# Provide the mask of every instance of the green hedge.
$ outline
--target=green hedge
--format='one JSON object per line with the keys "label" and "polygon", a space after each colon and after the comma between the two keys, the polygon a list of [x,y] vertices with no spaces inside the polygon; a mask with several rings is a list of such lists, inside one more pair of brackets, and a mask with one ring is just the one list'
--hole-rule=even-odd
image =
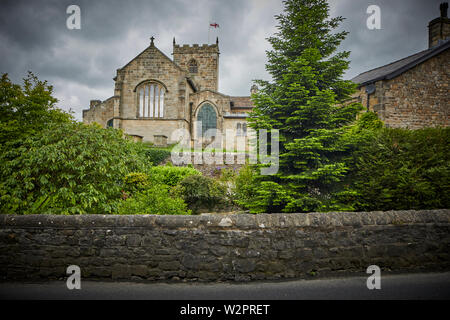
{"label": "green hedge", "polygon": [[144,157],[145,156],[151,164],[156,165],[154,166],[158,165],[171,156],[171,151],[167,149],[162,149],[151,147],[148,146],[143,144],[142,151],[141,151]]}
{"label": "green hedge", "polygon": [[352,173],[349,180],[356,192],[354,197],[349,200],[355,210],[393,210],[450,208],[450,128],[431,128],[416,130],[382,128],[375,133],[372,138],[360,144],[358,148],[353,154],[351,160]]}

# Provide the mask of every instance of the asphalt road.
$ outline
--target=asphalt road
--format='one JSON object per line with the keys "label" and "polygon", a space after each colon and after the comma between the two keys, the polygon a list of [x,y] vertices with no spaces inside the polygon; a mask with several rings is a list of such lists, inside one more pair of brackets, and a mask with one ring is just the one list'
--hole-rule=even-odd
{"label": "asphalt road", "polygon": [[239,284],[231,283],[141,283],[81,281],[81,290],[68,290],[64,281],[45,283],[0,283],[0,299],[45,299],[84,299],[94,300],[98,299],[153,300],[265,300],[342,299],[346,300],[377,299],[450,299],[450,272],[442,273],[404,274],[398,275],[381,275],[381,290],[369,290],[366,285],[367,277],[352,277],[276,282],[255,282]]}

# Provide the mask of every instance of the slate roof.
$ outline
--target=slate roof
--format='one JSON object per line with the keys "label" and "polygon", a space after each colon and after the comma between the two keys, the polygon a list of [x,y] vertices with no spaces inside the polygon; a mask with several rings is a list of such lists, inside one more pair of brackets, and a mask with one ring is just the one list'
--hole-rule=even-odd
{"label": "slate roof", "polygon": [[351,80],[356,83],[360,86],[362,86],[381,80],[390,79],[394,78],[403,73],[423,62],[444,51],[449,49],[450,45],[450,39],[448,39],[439,45],[430,48],[407,57],[377,68],[368,71],[360,74]]}
{"label": "slate roof", "polygon": [[252,97],[246,96],[247,97],[242,96],[240,97],[230,97],[232,102],[233,102],[233,108],[240,109],[249,108],[253,108],[253,104],[251,98]]}

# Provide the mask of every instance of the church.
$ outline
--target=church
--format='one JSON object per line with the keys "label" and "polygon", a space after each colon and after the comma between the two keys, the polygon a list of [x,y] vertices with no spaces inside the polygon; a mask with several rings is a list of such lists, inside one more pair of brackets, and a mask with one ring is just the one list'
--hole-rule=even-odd
{"label": "church", "polygon": [[[246,118],[253,107],[250,96],[231,96],[218,92],[219,82],[219,43],[218,38],[215,44],[193,45],[179,45],[173,39],[173,59],[171,59],[156,47],[152,36],[150,45],[142,52],[123,67],[117,70],[115,81],[114,95],[105,101],[91,100],[89,110],[83,110],[83,122],[87,124],[95,122],[105,127],[121,128],[128,135],[139,141],[150,142],[160,146],[176,143],[171,137],[173,132],[178,129],[184,129],[190,133],[191,143],[198,141],[211,129],[217,129],[224,133],[228,130],[233,130],[235,136],[247,136]],[[255,85],[250,91],[256,91]]]}

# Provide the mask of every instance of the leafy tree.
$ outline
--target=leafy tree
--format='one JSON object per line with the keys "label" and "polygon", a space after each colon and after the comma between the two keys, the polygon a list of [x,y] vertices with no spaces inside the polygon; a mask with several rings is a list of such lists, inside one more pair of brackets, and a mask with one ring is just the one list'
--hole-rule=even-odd
{"label": "leafy tree", "polygon": [[272,76],[272,81],[256,81],[260,86],[260,91],[252,97],[255,105],[249,120],[252,129],[278,129],[280,134],[280,165],[278,175],[256,177],[258,186],[246,203],[252,212],[302,212],[352,209],[347,206],[334,200],[342,190],[341,186],[348,170],[344,158],[349,152],[352,142],[345,139],[347,126],[353,122],[362,105],[344,103],[355,89],[355,84],[341,79],[349,64],[348,60],[349,52],[336,52],[339,45],[346,36],[347,32],[331,33],[343,21],[342,17],[328,19],[328,3],[324,0],[285,0],[284,5],[284,13],[276,17],[279,22],[278,32],[268,39],[273,49],[267,53],[268,61],[266,68]]}
{"label": "leafy tree", "polygon": [[28,136],[35,134],[52,124],[57,123],[66,123],[72,120],[71,115],[55,107],[57,99],[52,96],[53,91],[53,87],[48,85],[47,81],[40,81],[36,76],[29,72],[27,77],[23,81],[23,86],[12,83],[7,74],[2,75],[0,81],[0,147],[4,147],[8,143],[19,142]]}
{"label": "leafy tree", "polygon": [[113,129],[104,129],[97,125],[86,126],[80,123],[61,123],[50,127],[26,138],[19,147],[10,149],[0,155],[0,213],[11,214],[27,214],[34,213],[57,214],[84,214],[88,213],[99,214],[111,213],[117,211],[117,203],[123,194],[124,184],[124,177],[131,172],[148,172],[149,165],[146,157],[142,156],[141,145],[125,139],[121,131]]}

